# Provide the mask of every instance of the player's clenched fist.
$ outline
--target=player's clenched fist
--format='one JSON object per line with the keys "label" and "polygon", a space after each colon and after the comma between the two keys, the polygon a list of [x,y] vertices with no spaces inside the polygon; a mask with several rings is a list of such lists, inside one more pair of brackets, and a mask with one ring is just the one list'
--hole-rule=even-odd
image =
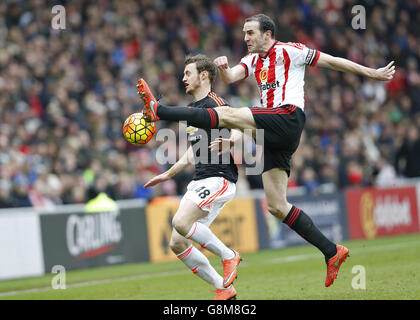
{"label": "player's clenched fist", "polygon": [[226,56],[220,56],[222,57],[217,57],[214,61],[215,65],[219,68],[222,68],[227,69],[229,67],[228,64],[228,60]]}

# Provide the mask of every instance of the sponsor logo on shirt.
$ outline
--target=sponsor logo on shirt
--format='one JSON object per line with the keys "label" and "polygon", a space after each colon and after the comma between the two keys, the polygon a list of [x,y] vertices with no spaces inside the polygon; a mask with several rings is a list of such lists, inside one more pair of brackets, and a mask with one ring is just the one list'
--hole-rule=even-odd
{"label": "sponsor logo on shirt", "polygon": [[276,88],[280,87],[280,82],[278,81],[271,83],[266,83],[262,84],[262,82],[259,86],[260,91],[272,89],[276,89]]}

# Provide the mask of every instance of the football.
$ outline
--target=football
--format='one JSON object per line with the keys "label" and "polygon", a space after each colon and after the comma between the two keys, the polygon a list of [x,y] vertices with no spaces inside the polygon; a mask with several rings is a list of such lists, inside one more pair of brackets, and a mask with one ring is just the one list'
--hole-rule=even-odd
{"label": "football", "polygon": [[143,145],[147,143],[152,139],[155,134],[156,130],[155,123],[151,122],[147,122],[143,117],[143,113],[134,113],[127,117],[123,125],[123,134],[126,140],[132,144],[137,145]]}

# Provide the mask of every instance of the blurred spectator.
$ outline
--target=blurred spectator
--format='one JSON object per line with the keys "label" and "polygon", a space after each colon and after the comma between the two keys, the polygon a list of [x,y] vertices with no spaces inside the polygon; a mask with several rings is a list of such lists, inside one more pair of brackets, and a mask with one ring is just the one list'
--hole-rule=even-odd
{"label": "blurred spectator", "polygon": [[13,180],[13,188],[11,196],[12,200],[15,204],[16,207],[28,207],[32,206],[32,204],[30,200],[28,195],[29,187],[29,182],[26,177],[22,174],[18,174]]}
{"label": "blurred spectator", "polygon": [[394,167],[391,163],[389,163],[387,159],[383,158],[381,158],[375,165],[375,169],[374,175],[376,175],[375,185],[383,187],[386,186],[390,186],[394,184],[397,176],[396,171]]}
{"label": "blurred spectator", "polygon": [[316,175],[314,169],[310,167],[306,167],[303,171],[302,178],[302,183],[304,187],[305,187],[308,194],[316,194],[317,192],[317,188],[319,187],[319,183],[316,179]]}
{"label": "blurred spectator", "polygon": [[13,201],[13,200],[11,196],[11,184],[9,181],[5,180],[0,180],[0,208],[5,208],[14,207],[18,205]]}
{"label": "blurred spectator", "polygon": [[399,173],[400,173],[406,177],[412,178],[413,177],[420,177],[420,139],[419,130],[417,126],[411,125],[408,129],[407,133],[402,145],[398,151],[396,155],[396,165]]}
{"label": "blurred spectator", "polygon": [[[266,13],[277,21],[277,40],[300,42],[324,52],[351,59],[359,63],[377,68],[395,59],[397,70],[395,78],[386,84],[353,75],[307,67],[305,106],[307,121],[300,147],[292,159],[293,166],[290,187],[305,186],[308,192],[314,192],[321,183],[334,183],[339,188],[380,183],[394,176],[390,164],[395,164],[395,174],[410,177],[420,176],[420,115],[420,34],[418,24],[420,5],[418,1],[290,1],[249,1],[245,3],[237,0],[195,1],[97,1],[77,0],[65,2],[67,26],[65,30],[51,30],[51,3],[45,0],[30,1],[7,0],[0,3],[0,203],[2,207],[31,206],[50,208],[58,204],[85,203],[101,190],[116,200],[136,197],[145,198],[184,193],[193,171],[187,170],[166,184],[152,189],[143,189],[143,184],[152,176],[166,170],[169,165],[157,162],[157,148],[163,143],[155,139],[141,148],[128,144],[121,135],[122,124],[128,115],[139,110],[140,105],[135,86],[138,75],[146,78],[154,91],[162,94],[165,104],[186,105],[189,101],[181,81],[185,55],[202,52],[212,57],[227,55],[232,66],[246,53],[242,29],[244,18],[257,13]],[[254,106],[259,104],[257,88],[251,78],[238,84],[227,85],[218,79],[213,89],[233,106]],[[366,30],[352,30],[351,25],[351,7],[357,4],[366,6],[367,15]],[[244,187],[261,188],[261,176],[248,176]],[[172,128],[179,140],[179,125],[161,122],[157,128]]]}

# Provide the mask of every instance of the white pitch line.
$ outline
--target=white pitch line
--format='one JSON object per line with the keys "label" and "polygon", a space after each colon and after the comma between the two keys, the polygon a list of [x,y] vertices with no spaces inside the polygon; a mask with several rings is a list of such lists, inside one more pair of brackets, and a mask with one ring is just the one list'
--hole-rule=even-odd
{"label": "white pitch line", "polygon": [[[144,279],[156,278],[176,275],[181,274],[186,274],[190,272],[189,270],[177,270],[173,271],[163,272],[132,276],[89,281],[77,283],[67,285],[68,288],[91,286],[101,284],[125,281]],[[387,244],[372,246],[367,245],[366,247],[360,248],[350,249],[350,254],[362,252],[380,251],[384,249],[388,250],[397,249],[405,247],[416,246],[420,247],[420,243],[416,241],[408,241],[400,243]],[[320,253],[315,254],[305,254],[275,258],[263,261],[258,261],[259,265],[263,264],[284,263],[320,258]],[[36,288],[19,290],[4,292],[0,293],[0,297],[29,293],[35,293],[53,290],[51,287],[44,287],[40,288]],[[247,267],[253,265],[245,261],[241,264],[241,268]]]}

